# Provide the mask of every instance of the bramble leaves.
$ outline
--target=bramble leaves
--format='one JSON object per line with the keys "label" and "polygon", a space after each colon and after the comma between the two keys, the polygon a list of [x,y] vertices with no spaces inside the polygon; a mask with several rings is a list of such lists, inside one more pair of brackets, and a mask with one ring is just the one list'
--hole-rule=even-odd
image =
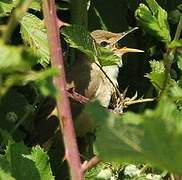
{"label": "bramble leaves", "polygon": [[167,19],[167,12],[159,6],[157,2],[154,0],[146,0],[147,4],[148,2],[148,7],[144,4],[140,4],[138,8],[135,13],[135,15],[138,21],[139,25],[141,25],[145,31],[146,31],[161,41],[167,43],[171,41],[169,26]]}
{"label": "bramble leaves", "polygon": [[159,61],[161,62],[157,61],[153,60],[154,61],[150,61],[150,65],[152,69],[152,71],[148,74],[145,76],[150,79],[151,82],[156,89],[158,91],[162,90],[164,86],[165,78],[166,78],[165,75],[165,70],[163,62]]}
{"label": "bramble leaves", "polygon": [[181,166],[182,156],[182,152],[178,150],[182,148],[181,140],[182,136],[182,131],[181,120],[182,112],[178,110],[177,106],[169,99],[166,98],[161,100],[155,110],[147,110],[142,114],[137,114],[130,112],[127,113],[121,117],[115,115],[107,112],[96,104],[94,103],[89,105],[86,110],[89,115],[95,120],[97,128],[96,131],[96,136],[95,149],[98,155],[105,161],[128,162],[145,162],[150,163],[163,169],[167,169],[173,172],[177,173],[182,174]]}
{"label": "bramble leaves", "polygon": [[20,22],[21,26],[21,30],[20,32],[25,43],[26,44],[30,46],[38,56],[39,58],[38,62],[45,67],[50,63],[50,58],[48,44],[47,35],[46,30],[44,26],[43,21],[38,18],[34,15],[32,14],[26,13]]}
{"label": "bramble leaves", "polygon": [[120,57],[117,56],[109,49],[104,48],[97,45],[95,43],[89,32],[88,32],[81,26],[75,25],[71,25],[73,26],[65,27],[63,28],[61,32],[64,36],[64,40],[65,39],[68,44],[69,42],[70,47],[75,48],[86,54],[89,58],[90,60],[94,62],[98,60],[102,67],[103,66],[114,65],[120,62]]}
{"label": "bramble leaves", "polygon": [[[9,175],[13,180],[13,178],[23,180],[23,179],[32,180],[32,179],[37,180],[45,180],[45,179],[49,180],[53,180],[54,178],[52,174],[51,167],[50,169],[49,159],[46,153],[38,146],[36,146],[31,150],[24,145],[25,144],[17,143],[9,143],[5,151],[5,155],[0,156],[0,176],[7,176]],[[2,175],[1,173],[2,170]]]}

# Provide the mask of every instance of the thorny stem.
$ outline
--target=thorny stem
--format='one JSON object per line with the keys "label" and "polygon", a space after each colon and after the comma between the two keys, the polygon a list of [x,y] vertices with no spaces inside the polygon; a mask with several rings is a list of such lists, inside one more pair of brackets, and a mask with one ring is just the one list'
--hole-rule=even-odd
{"label": "thorny stem", "polygon": [[60,95],[57,100],[57,106],[60,119],[60,125],[62,129],[63,136],[65,148],[65,157],[68,162],[69,168],[70,166],[71,179],[74,180],[83,180],[84,178],[83,171],[82,173],[81,167],[81,163],[79,155],[78,147],[77,147],[75,131],[73,125],[72,117],[71,112],[69,101],[67,94],[66,87],[66,83],[64,67],[63,58],[60,40],[59,33],[59,28],[57,22],[56,8],[55,1],[53,0],[42,0],[43,6],[43,11],[44,15],[45,23],[47,30],[50,53],[52,61],[52,66],[58,67],[60,72],[59,76],[55,77],[54,79],[54,83],[60,94]]}
{"label": "thorny stem", "polygon": [[8,22],[7,27],[5,27],[4,32],[2,36],[3,39],[5,43],[9,43],[7,42],[9,41],[12,34],[14,30],[18,24],[19,20],[20,21],[24,14],[28,9],[32,2],[32,0],[27,0],[22,2],[20,1],[19,3],[12,14],[9,21]]}

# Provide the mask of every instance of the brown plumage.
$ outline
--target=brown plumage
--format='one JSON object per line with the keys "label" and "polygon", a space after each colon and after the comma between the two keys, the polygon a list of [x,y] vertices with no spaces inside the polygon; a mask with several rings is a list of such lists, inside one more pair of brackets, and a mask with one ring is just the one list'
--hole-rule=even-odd
{"label": "brown plumage", "polygon": [[[128,48],[124,48],[118,49],[116,45],[118,41],[122,38],[127,34],[133,30],[121,33],[114,33],[100,30],[96,30],[91,33],[91,35],[97,44],[106,48],[110,48],[115,54],[121,58],[121,60],[117,65],[107,66],[103,67],[103,69],[109,78],[109,80],[106,76],[100,69],[97,64],[90,60],[89,60],[87,56],[81,53],[77,54],[76,59],[74,63],[68,73],[67,78],[68,83],[72,83],[75,88],[75,91],[86,97],[90,99],[97,99],[103,107],[108,107],[110,102],[111,97],[114,91],[114,88],[110,80],[117,86],[117,80],[119,69],[122,65],[122,54],[129,52],[143,52],[143,51],[135,49]],[[75,101],[71,101],[73,117],[77,119],[76,122],[78,128],[82,127],[79,122],[85,121],[83,123],[90,122],[89,117],[82,113],[82,105]],[[87,127],[91,126],[89,123]],[[80,133],[84,135],[84,132]]]}

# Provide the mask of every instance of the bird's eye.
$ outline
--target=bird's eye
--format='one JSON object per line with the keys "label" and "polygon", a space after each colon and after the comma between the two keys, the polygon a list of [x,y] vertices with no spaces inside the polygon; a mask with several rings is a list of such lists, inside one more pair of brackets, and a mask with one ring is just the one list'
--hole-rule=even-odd
{"label": "bird's eye", "polygon": [[104,41],[103,41],[99,44],[103,47],[106,47],[108,44],[108,42]]}

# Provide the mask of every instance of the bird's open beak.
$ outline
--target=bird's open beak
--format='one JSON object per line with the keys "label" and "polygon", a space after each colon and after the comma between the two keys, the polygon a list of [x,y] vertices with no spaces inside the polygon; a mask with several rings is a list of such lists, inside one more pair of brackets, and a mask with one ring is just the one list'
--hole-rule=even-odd
{"label": "bird's open beak", "polygon": [[142,53],[145,51],[141,50],[132,48],[122,47],[124,48],[118,48],[120,49],[116,48],[115,51],[117,51],[118,53],[125,54],[130,52],[133,53]]}

